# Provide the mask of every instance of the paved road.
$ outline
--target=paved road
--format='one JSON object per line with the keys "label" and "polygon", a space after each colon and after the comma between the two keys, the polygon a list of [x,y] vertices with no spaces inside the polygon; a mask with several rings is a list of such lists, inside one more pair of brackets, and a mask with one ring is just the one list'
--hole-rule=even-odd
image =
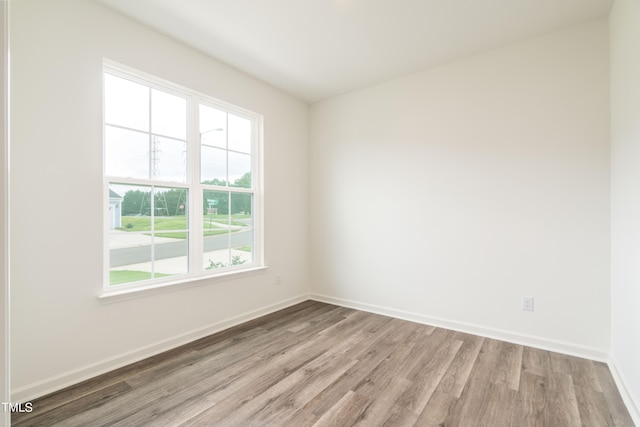
{"label": "paved road", "polygon": [[[120,248],[111,250],[110,255],[110,267],[116,267],[139,263],[149,262],[151,257],[151,245],[139,246]],[[208,252],[228,248],[228,239],[231,238],[231,247],[252,246],[252,233],[249,231],[241,231],[225,235],[217,235],[204,238],[204,252]],[[157,260],[182,256],[187,256],[187,239],[167,243],[155,244],[155,259]]]}

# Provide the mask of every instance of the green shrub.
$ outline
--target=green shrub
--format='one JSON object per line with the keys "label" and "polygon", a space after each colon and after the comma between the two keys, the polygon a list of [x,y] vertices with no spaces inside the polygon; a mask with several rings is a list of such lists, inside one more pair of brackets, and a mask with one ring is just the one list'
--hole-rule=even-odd
{"label": "green shrub", "polygon": [[[210,265],[204,269],[208,270],[226,267],[230,264],[219,261],[215,261],[215,262],[210,259],[208,260]],[[239,265],[243,264],[247,261],[246,260],[242,260],[240,256],[238,255],[233,255],[231,258],[231,265]]]}

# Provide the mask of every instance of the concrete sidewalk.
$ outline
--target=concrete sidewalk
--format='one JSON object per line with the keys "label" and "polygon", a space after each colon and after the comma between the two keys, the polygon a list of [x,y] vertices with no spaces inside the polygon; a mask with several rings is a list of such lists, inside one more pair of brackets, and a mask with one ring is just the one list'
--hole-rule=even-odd
{"label": "concrete sidewalk", "polygon": [[[152,239],[150,235],[139,233],[113,229],[109,231],[109,249],[115,249],[140,246],[146,246],[151,245]],[[215,225],[219,229],[238,230],[247,228],[247,226],[230,225],[214,221],[212,221],[210,225]],[[181,239],[176,239],[164,237],[155,237],[152,242],[156,244],[174,242]],[[161,230],[160,233],[170,232],[170,230]]]}
{"label": "concrete sidewalk", "polygon": [[[116,249],[147,246],[152,245],[152,237],[148,235],[118,230],[109,230],[109,249]],[[170,274],[170,275],[186,273],[188,268],[188,260],[187,256],[179,256],[170,258],[156,260],[154,263],[154,270],[159,273]],[[228,249],[222,249],[202,254],[204,267],[208,266],[210,261],[227,263],[229,259],[229,254]],[[112,267],[111,270],[128,270],[145,271],[150,272],[152,266],[150,262],[144,262],[125,265],[117,267]],[[233,249],[231,249],[231,256],[239,256],[241,260],[248,262],[252,260],[252,253]],[[155,244],[170,243],[185,240],[162,237],[154,237],[153,242]],[[230,229],[241,229],[246,227],[236,226],[231,226]],[[218,223],[215,225],[226,226],[228,225]]]}
{"label": "concrete sidewalk", "polygon": [[[141,246],[148,246],[152,244],[152,239],[151,236],[147,235],[119,230],[109,230],[109,248],[114,249]],[[172,242],[183,239],[177,239],[162,237],[154,237],[153,242],[156,244]]]}
{"label": "concrete sidewalk", "polygon": [[[155,261],[153,268],[155,272],[172,275],[187,273],[188,265],[188,260],[186,256],[181,257],[169,258]],[[203,253],[204,267],[208,266],[210,261],[227,263],[229,259],[229,253],[227,249],[218,251]],[[110,271],[123,270],[130,270],[151,272],[152,265],[150,262],[146,262],[111,268]],[[252,258],[252,253],[243,251],[231,249],[231,256],[239,256],[242,261],[249,262]]]}

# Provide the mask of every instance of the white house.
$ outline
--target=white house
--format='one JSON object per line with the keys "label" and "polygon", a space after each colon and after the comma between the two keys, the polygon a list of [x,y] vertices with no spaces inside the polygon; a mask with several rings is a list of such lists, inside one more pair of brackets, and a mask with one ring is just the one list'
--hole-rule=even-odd
{"label": "white house", "polygon": [[123,197],[118,194],[110,189],[109,192],[109,211],[108,215],[109,221],[109,228],[113,229],[121,227],[122,205]]}

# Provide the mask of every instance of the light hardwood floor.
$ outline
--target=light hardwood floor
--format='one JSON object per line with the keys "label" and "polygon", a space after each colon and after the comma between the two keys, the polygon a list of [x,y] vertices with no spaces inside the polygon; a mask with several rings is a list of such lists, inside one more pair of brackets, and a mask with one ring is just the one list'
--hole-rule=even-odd
{"label": "light hardwood floor", "polygon": [[32,413],[13,414],[12,426],[350,426],[550,426],[633,426],[606,364],[312,301],[307,301],[35,400]]}

